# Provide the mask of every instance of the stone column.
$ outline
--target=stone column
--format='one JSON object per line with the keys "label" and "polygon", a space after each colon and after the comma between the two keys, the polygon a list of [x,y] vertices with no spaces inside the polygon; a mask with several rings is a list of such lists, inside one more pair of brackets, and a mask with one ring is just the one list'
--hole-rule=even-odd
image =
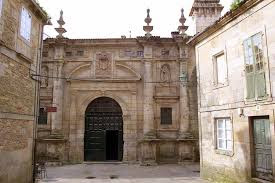
{"label": "stone column", "polygon": [[154,122],[154,111],[153,107],[154,103],[153,97],[154,91],[154,84],[152,83],[153,79],[152,58],[152,46],[148,45],[146,45],[144,49],[144,55],[145,59],[144,64],[144,100],[144,124],[143,126],[144,138],[149,139],[155,138],[156,136],[156,134]]}
{"label": "stone column", "polygon": [[190,123],[189,114],[190,116],[189,107],[188,88],[188,67],[187,58],[186,52],[183,47],[180,47],[180,71],[180,75],[184,74],[182,73],[186,74],[187,78],[187,82],[181,82],[180,87],[180,119],[179,138],[182,139],[191,138],[192,136],[190,132]]}
{"label": "stone column", "polygon": [[57,47],[55,50],[55,59],[56,61],[54,70],[53,75],[54,76],[53,80],[53,104],[52,106],[57,108],[57,110],[56,112],[52,112],[52,125],[51,123],[52,130],[52,134],[62,134],[62,119],[63,107],[64,79],[61,78],[65,77],[63,75],[64,55],[64,46],[57,46]]}

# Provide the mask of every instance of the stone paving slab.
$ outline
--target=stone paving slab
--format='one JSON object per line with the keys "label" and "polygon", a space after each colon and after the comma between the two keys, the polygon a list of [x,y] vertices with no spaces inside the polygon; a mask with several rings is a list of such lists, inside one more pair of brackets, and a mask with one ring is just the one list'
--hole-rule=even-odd
{"label": "stone paving slab", "polygon": [[[80,164],[78,165],[70,165],[59,167],[47,167],[47,178],[44,179],[38,182],[41,183],[207,183],[207,181],[204,181],[199,178],[199,164],[185,165],[170,165],[148,166],[133,165],[123,164]],[[87,177],[96,177],[93,179],[87,179]],[[111,178],[113,175],[114,179]]]}

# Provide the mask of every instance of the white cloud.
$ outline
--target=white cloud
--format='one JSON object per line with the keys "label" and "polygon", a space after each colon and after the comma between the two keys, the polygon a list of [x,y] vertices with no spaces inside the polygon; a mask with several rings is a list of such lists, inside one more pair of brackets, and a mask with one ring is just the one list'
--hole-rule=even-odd
{"label": "white cloud", "polygon": [[[185,9],[185,15],[187,19],[186,25],[192,26],[192,21],[190,17],[188,17],[193,1],[191,0],[79,0],[75,1],[67,0],[39,0],[39,2],[46,10],[52,18],[53,26],[47,26],[45,29],[45,33],[54,38],[57,34],[54,29],[57,25],[56,21],[59,17],[59,13],[61,9],[64,11],[65,28],[67,29],[66,37],[71,38],[110,38],[119,37],[123,35],[129,36],[132,31],[132,37],[140,36],[144,36],[143,26],[145,25],[144,20],[146,16],[146,9],[151,8],[151,17],[153,20],[151,24],[154,26],[153,35],[164,37],[170,37],[170,33],[176,30],[179,25],[180,11],[181,7]],[[221,0],[221,2],[225,7],[224,12],[228,10],[229,6],[231,0]],[[190,34],[192,31],[188,30]]]}

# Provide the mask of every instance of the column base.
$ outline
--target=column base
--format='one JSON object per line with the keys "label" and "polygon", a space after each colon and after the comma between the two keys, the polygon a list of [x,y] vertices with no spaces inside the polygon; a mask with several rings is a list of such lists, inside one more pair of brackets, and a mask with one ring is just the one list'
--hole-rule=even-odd
{"label": "column base", "polygon": [[151,141],[146,141],[146,140],[142,142],[141,143],[141,160],[140,164],[144,166],[150,166],[157,165],[157,156],[156,147],[156,143],[155,143]]}
{"label": "column base", "polygon": [[188,141],[182,140],[184,141],[179,141],[178,148],[178,162],[179,164],[184,163],[191,162],[195,162],[199,160],[199,156],[198,141],[196,140],[186,140]]}

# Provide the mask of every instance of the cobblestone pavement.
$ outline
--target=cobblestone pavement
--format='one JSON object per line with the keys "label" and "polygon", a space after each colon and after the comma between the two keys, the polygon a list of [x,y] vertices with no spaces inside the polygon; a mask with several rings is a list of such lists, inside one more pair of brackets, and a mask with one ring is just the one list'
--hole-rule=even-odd
{"label": "cobblestone pavement", "polygon": [[185,165],[170,165],[148,166],[133,165],[123,164],[80,164],[78,165],[70,165],[59,167],[47,167],[47,178],[43,179],[39,183],[100,183],[207,183],[207,181],[204,181],[199,178],[199,164]]}

